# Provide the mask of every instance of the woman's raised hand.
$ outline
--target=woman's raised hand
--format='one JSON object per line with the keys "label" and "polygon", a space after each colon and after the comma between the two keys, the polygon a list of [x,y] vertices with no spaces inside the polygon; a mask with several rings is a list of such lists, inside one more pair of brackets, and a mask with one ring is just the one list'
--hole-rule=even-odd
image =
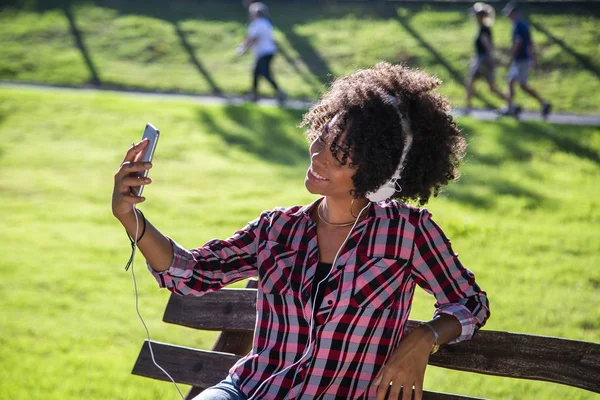
{"label": "woman's raised hand", "polygon": [[152,179],[141,177],[138,173],[145,170],[149,170],[153,165],[149,162],[140,162],[144,150],[149,143],[149,139],[145,139],[135,144],[129,148],[121,165],[114,178],[114,186],[112,200],[112,211],[114,216],[118,219],[133,212],[133,205],[143,202],[145,198],[135,194],[133,188],[138,186],[150,184]]}

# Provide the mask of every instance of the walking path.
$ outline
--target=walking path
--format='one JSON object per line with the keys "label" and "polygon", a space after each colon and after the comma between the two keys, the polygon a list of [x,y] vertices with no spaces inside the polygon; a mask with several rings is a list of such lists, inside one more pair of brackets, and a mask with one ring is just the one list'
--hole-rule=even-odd
{"label": "walking path", "polygon": [[[200,104],[223,105],[240,105],[247,102],[242,96],[210,95],[197,95],[151,92],[113,89],[65,87],[34,83],[25,83],[0,81],[0,88],[9,88],[63,91],[92,92],[106,92],[119,93],[147,98],[153,98],[172,101],[187,101]],[[547,119],[548,123],[575,125],[600,126],[600,114],[588,115],[565,113],[551,113]],[[468,117],[480,120],[496,120],[498,116],[495,110],[487,109],[472,109]],[[307,109],[314,103],[304,100],[290,99],[285,102],[285,108],[303,110]],[[525,110],[521,113],[520,120],[527,121],[543,120],[539,111],[529,111]],[[278,102],[274,99],[265,98],[260,100],[257,105],[263,107],[278,107]],[[465,108],[456,108],[451,112],[456,117],[465,115]]]}

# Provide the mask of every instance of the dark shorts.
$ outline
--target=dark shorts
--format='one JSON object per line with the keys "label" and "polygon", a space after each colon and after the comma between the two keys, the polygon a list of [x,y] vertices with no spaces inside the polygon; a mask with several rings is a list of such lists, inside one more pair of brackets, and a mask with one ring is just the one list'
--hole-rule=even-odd
{"label": "dark shorts", "polygon": [[471,61],[469,72],[469,79],[474,80],[482,78],[490,82],[495,82],[495,71],[494,64],[493,60],[486,56],[478,56]]}

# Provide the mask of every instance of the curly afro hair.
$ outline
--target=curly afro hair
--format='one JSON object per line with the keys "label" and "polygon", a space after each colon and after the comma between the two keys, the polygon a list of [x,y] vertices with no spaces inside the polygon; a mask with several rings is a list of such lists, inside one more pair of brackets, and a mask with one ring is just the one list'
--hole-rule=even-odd
{"label": "curly afro hair", "polygon": [[[392,197],[401,201],[413,200],[423,206],[432,195],[436,196],[442,187],[458,177],[458,168],[465,151],[466,143],[450,114],[450,106],[448,100],[433,91],[442,81],[423,72],[399,65],[382,62],[369,69],[360,70],[335,80],[328,91],[322,95],[319,102],[304,115],[301,126],[307,126],[306,138],[311,142],[320,136],[327,137],[333,155],[344,164],[349,157],[352,161],[350,166],[357,170],[352,179],[355,189],[352,195],[357,199],[382,186],[398,169],[407,133],[403,132],[401,118],[406,122],[413,134],[412,145],[407,154],[399,183],[401,189]],[[337,115],[334,126],[327,125]]]}

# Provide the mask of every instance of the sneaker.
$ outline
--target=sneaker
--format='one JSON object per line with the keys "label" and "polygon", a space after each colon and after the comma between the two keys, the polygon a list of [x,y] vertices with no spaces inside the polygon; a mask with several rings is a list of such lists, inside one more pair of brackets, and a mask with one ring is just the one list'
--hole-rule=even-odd
{"label": "sneaker", "polygon": [[520,120],[520,116],[522,111],[522,107],[518,105],[514,107],[511,114],[515,119]]}
{"label": "sneaker", "polygon": [[510,108],[506,108],[498,110],[497,111],[498,116],[500,117],[509,116],[513,117],[518,120],[520,119],[520,115],[522,111],[522,107],[518,105],[517,105]]}
{"label": "sneaker", "polygon": [[549,103],[544,102],[542,106],[542,110],[541,114],[544,119],[548,119],[547,118],[551,111],[552,105]]}
{"label": "sneaker", "polygon": [[244,101],[249,102],[258,102],[259,98],[258,94],[252,92],[245,93],[247,94],[243,96]]}
{"label": "sneaker", "polygon": [[281,90],[279,90],[277,94],[277,101],[280,107],[283,107],[287,98],[287,96],[285,92]]}
{"label": "sneaker", "polygon": [[497,109],[496,112],[498,116],[498,117],[509,116],[511,115],[510,110],[508,108],[504,108],[502,109]]}

